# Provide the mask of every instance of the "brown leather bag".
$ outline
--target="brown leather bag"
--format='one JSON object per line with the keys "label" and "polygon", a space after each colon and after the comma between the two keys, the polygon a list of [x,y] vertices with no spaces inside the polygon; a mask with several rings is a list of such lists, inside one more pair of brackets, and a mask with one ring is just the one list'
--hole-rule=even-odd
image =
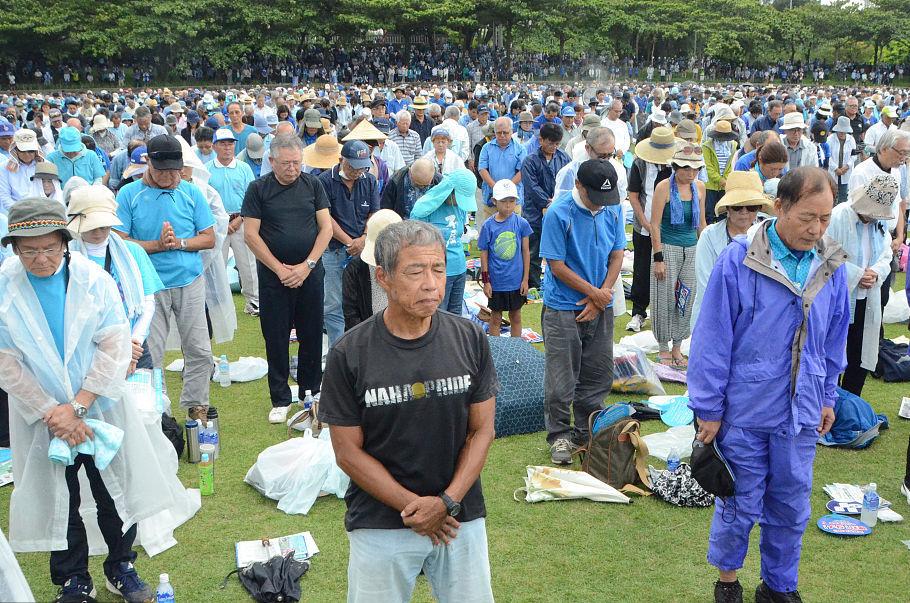
{"label": "brown leather bag", "polygon": [[639,494],[645,496],[650,495],[651,482],[646,463],[648,449],[640,434],[640,424],[637,420],[629,418],[620,420],[594,434],[593,429],[594,420],[600,411],[595,411],[589,418],[589,442],[578,451],[583,455],[582,470],[622,492]]}

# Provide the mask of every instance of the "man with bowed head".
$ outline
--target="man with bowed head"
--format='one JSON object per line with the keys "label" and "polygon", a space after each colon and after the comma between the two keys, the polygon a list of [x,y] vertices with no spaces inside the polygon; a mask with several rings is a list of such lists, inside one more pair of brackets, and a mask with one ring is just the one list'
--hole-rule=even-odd
{"label": "man with bowed head", "polygon": [[702,306],[713,311],[700,313],[692,338],[689,378],[690,405],[698,420],[697,439],[707,445],[715,441],[735,477],[735,496],[728,499],[717,497],[706,559],[720,571],[714,593],[716,602],[741,602],[743,590],[735,574],[743,565],[753,524],[761,523],[761,582],[755,590],[757,603],[801,602],[797,587],[802,536],[810,516],[810,491],[817,438],[829,431],[833,423],[837,380],[846,365],[845,347],[850,319],[850,294],[846,274],[847,253],[825,233],[831,218],[836,189],[831,177],[819,167],[801,167],[787,173],[780,181],[775,202],[776,217],[752,228],[746,236],[737,236],[719,257],[707,285]]}

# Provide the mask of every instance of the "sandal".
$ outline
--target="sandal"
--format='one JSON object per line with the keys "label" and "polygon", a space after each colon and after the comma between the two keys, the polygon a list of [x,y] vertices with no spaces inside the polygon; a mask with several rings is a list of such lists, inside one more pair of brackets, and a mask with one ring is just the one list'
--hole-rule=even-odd
{"label": "sandal", "polygon": [[674,360],[672,356],[669,352],[659,352],[658,356],[658,360],[660,364],[670,366],[674,365]]}
{"label": "sandal", "polygon": [[671,366],[676,369],[681,370],[685,370],[688,366],[688,361],[684,356],[680,355],[678,358],[674,357],[672,358],[672,362]]}

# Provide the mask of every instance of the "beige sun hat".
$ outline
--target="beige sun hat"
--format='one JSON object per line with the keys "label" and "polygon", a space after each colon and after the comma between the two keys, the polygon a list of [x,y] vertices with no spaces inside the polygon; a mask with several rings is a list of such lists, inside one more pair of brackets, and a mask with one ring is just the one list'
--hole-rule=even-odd
{"label": "beige sun hat", "polygon": [[893,216],[892,204],[899,193],[899,182],[889,174],[880,174],[864,185],[850,191],[849,196],[851,206],[857,214],[873,220],[891,220]]}
{"label": "beige sun hat", "polygon": [[387,140],[387,135],[382,132],[368,120],[364,119],[353,128],[342,140],[345,142],[352,140],[373,141]]}
{"label": "beige sun hat", "polygon": [[366,238],[363,249],[361,253],[361,259],[370,266],[377,267],[377,262],[375,256],[375,244],[379,234],[389,225],[402,221],[402,218],[394,211],[390,209],[380,209],[368,219],[366,226]]}
{"label": "beige sun hat", "polygon": [[727,207],[734,207],[760,205],[768,212],[772,210],[773,205],[769,196],[764,193],[763,185],[759,176],[754,170],[748,171],[733,171],[726,178],[725,194],[716,204],[715,211],[718,215],[727,211]]}
{"label": "beige sun hat", "polygon": [[677,141],[677,143],[673,154],[669,161],[670,164],[688,168],[699,169],[704,166],[703,156],[699,145],[686,141]]}
{"label": "beige sun hat", "polygon": [[668,127],[661,126],[653,129],[648,138],[636,144],[635,149],[635,155],[646,162],[662,165],[668,164],[675,151],[676,145],[680,140],[673,136],[673,131]]}
{"label": "beige sun hat", "polygon": [[104,185],[90,185],[75,189],[70,196],[70,202],[67,209],[68,221],[67,227],[75,234],[81,234],[99,228],[123,225],[116,215],[117,205],[113,192]]}
{"label": "beige sun hat", "polygon": [[92,125],[90,129],[91,133],[95,133],[101,131],[114,127],[111,121],[103,114],[98,113],[94,116],[92,120]]}
{"label": "beige sun hat", "polygon": [[331,134],[325,134],[318,137],[314,143],[307,146],[303,151],[304,164],[312,168],[325,169],[329,169],[338,164],[342,147],[335,136]]}

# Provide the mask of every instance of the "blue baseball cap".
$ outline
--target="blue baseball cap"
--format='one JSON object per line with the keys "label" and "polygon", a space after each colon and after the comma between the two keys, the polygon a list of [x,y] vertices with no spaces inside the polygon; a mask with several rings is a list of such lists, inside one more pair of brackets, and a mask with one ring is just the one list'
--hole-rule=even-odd
{"label": "blue baseball cap", "polygon": [[365,142],[358,140],[350,140],[343,145],[341,152],[341,157],[347,160],[354,169],[366,169],[372,166],[369,147]]}
{"label": "blue baseball cap", "polygon": [[4,122],[0,122],[0,137],[10,137],[14,136],[16,130],[15,126],[7,121],[2,121]]}
{"label": "blue baseball cap", "polygon": [[373,120],[373,125],[381,132],[388,135],[391,130],[391,121],[386,118],[378,118]]}
{"label": "blue baseball cap", "polygon": [[61,151],[66,152],[77,152],[81,151],[85,148],[82,142],[82,137],[80,132],[75,128],[71,126],[66,126],[60,129],[58,137],[58,141]]}
{"label": "blue baseball cap", "polygon": [[573,107],[569,106],[567,106],[562,109],[561,114],[562,117],[575,117],[576,113]]}
{"label": "blue baseball cap", "polygon": [[200,120],[200,117],[197,111],[193,110],[189,110],[186,115],[187,122],[190,124],[198,124]]}

